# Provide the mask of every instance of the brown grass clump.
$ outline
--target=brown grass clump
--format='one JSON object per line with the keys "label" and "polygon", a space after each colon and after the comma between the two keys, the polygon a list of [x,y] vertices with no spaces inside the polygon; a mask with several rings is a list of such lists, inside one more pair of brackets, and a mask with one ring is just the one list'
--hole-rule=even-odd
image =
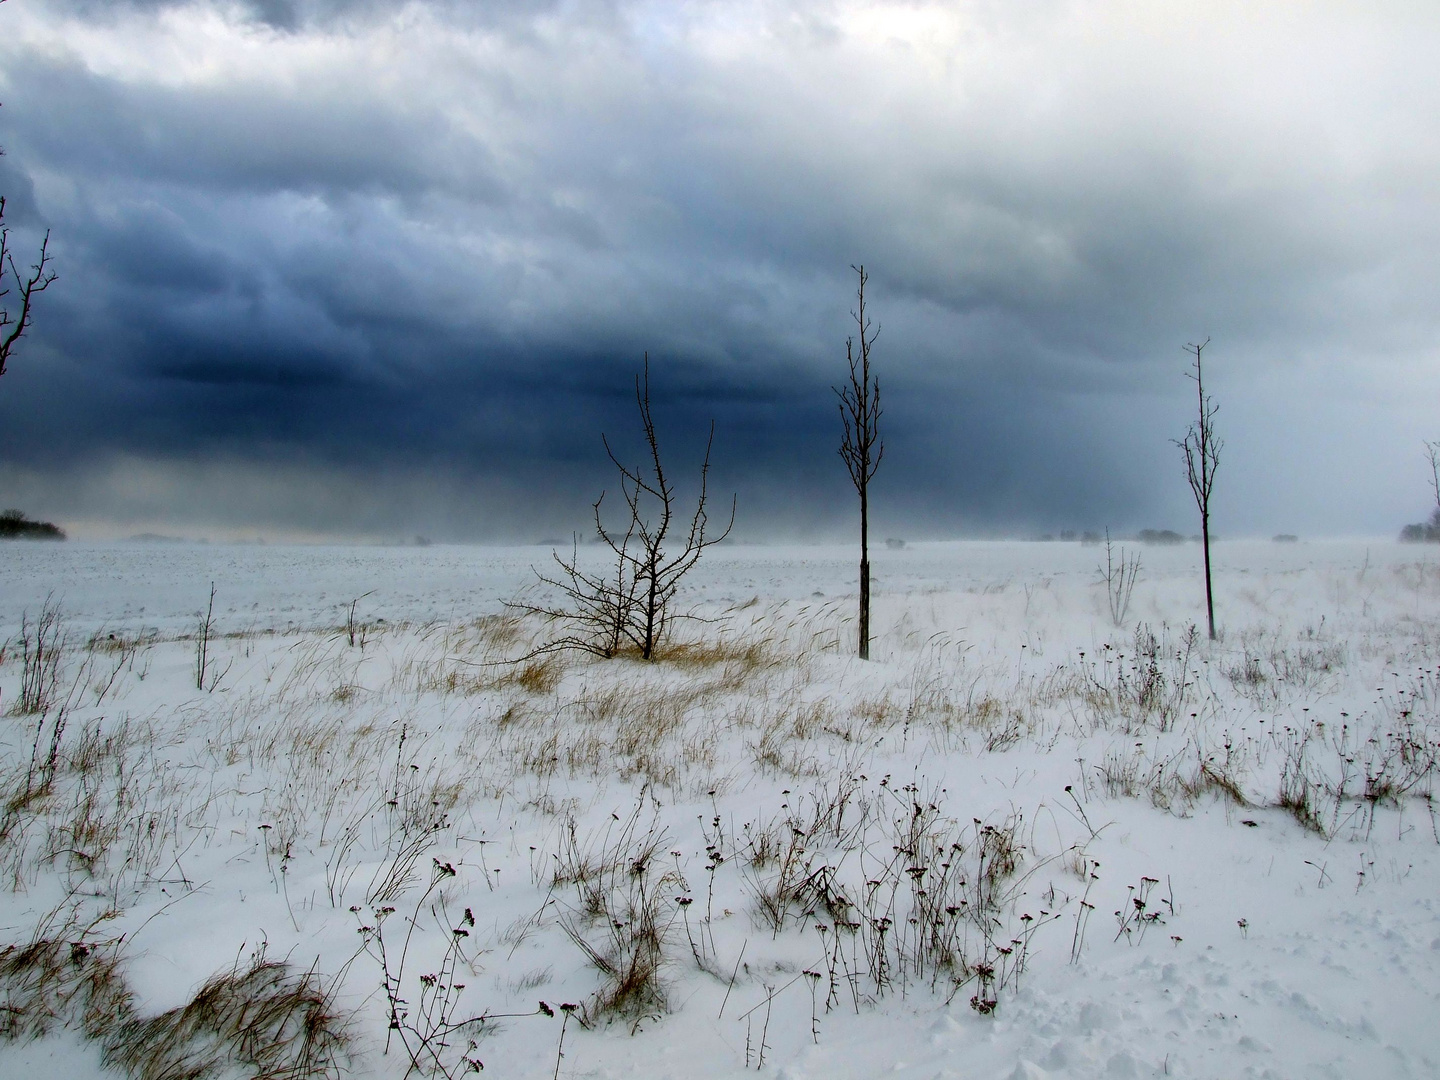
{"label": "brown grass clump", "polygon": [[721,637],[669,644],[658,654],[657,659],[683,670],[692,671],[712,669],[719,667],[734,668],[736,675],[748,676],[780,664],[781,660],[768,640],[759,638]]}
{"label": "brown grass clump", "polygon": [[331,692],[330,699],[333,703],[345,705],[353,702],[361,690],[356,684],[347,682],[339,685]]}
{"label": "brown grass clump", "polygon": [[113,952],[82,941],[70,942],[58,939],[38,938],[26,944],[0,948],[0,1036],[8,1040],[41,1038],[57,1027],[77,1026],[89,1039],[103,1038],[134,1015],[133,997],[126,986]]}
{"label": "brown grass clump", "polygon": [[517,687],[533,695],[551,694],[559,687],[566,666],[558,653],[545,653],[516,661],[492,661],[476,662],[457,660],[436,663],[418,676],[416,689],[421,690],[470,696]]}
{"label": "brown grass clump", "polygon": [[211,977],[187,1005],[147,1019],[135,1019],[121,1025],[106,1040],[105,1061],[123,1067],[136,1080],[207,1080],[232,1075],[237,1066],[260,1080],[305,1080],[341,1077],[348,1062],[348,1039],[328,994],[313,971],[295,976],[286,965],[257,956],[248,965]]}
{"label": "brown grass clump", "polygon": [[329,1080],[340,1077],[349,1059],[349,1039],[329,994],[313,971],[296,976],[286,965],[256,955],[249,964],[210,978],[187,1005],[150,1018],[139,1017],[114,945],[91,942],[81,933],[80,940],[38,936],[27,944],[0,948],[0,1038],[11,1040],[43,1038],[58,1027],[78,1030],[85,1038],[102,1043],[106,1065],[121,1068],[135,1080],[211,1080],[243,1074],[261,1080]]}
{"label": "brown grass clump", "polygon": [[518,666],[513,675],[514,684],[529,693],[539,695],[553,693],[559,685],[563,674],[563,667],[556,656],[549,655],[532,659]]}

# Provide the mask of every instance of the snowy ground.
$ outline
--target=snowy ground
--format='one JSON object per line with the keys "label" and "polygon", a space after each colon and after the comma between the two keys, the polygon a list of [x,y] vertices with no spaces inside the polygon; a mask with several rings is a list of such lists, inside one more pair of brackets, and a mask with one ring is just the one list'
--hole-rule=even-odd
{"label": "snowy ground", "polygon": [[[1440,749],[1440,564],[1432,551],[1390,543],[1222,543],[1216,550],[1218,644],[1205,641],[1197,547],[1147,548],[1129,612],[1116,627],[1095,569],[1105,552],[1073,544],[954,543],[876,552],[876,660],[852,660],[854,553],[842,548],[717,547],[698,568],[688,601],[711,619],[661,663],[528,654],[547,631],[504,613],[547,550],[6,544],[0,566],[1,944],[57,943],[50,967],[16,948],[0,956],[0,990],[10,1031],[47,1031],[42,1040],[0,1042],[0,1075],[104,1075],[102,1046],[140,1075],[177,1053],[249,1076],[220,1032],[239,1007],[199,1010],[207,978],[251,972],[261,955],[344,1025],[345,1039],[311,1061],[313,1073],[402,1078],[418,1059],[422,1075],[464,1075],[467,1057],[506,1077],[726,1077],[750,1070],[783,1077],[1425,1077],[1440,1074],[1440,829],[1431,797]],[[66,638],[40,712],[21,713],[24,640],[49,601]],[[215,583],[214,632],[198,689],[196,629]],[[128,1028],[101,1016],[95,971],[109,974]],[[303,1044],[275,1013],[277,1054]]]}

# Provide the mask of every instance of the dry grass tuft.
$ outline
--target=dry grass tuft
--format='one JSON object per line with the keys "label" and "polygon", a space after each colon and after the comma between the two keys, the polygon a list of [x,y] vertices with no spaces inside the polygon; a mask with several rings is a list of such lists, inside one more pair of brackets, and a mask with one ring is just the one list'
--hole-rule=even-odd
{"label": "dry grass tuft", "polygon": [[332,1080],[343,1075],[348,1064],[350,1040],[329,993],[313,971],[295,976],[286,965],[256,955],[248,965],[210,978],[187,1005],[150,1018],[137,1017],[134,997],[125,980],[114,944],[94,944],[81,932],[78,940],[38,936],[27,944],[0,948],[0,1037],[9,1040],[42,1038],[58,1027],[74,1029],[103,1046],[105,1064],[122,1068],[135,1080],[216,1080],[241,1075],[261,1080]]}
{"label": "dry grass tuft", "polygon": [[24,945],[12,945],[0,950],[0,1036],[8,1040],[41,1038],[59,1027],[77,1026],[89,1039],[103,1038],[134,1016],[133,998],[124,981],[114,951],[77,940],[73,942],[55,938],[37,938]]}
{"label": "dry grass tuft", "polygon": [[237,1068],[259,1080],[306,1080],[344,1076],[349,1059],[347,1034],[333,1007],[332,998],[313,971],[295,976],[286,965],[257,956],[246,966],[210,978],[187,1005],[148,1019],[134,1019],[120,1025],[106,1040],[106,1062],[124,1067],[135,1080],[209,1080],[232,1075]]}
{"label": "dry grass tuft", "polygon": [[530,694],[541,695],[553,693],[559,686],[563,673],[563,666],[557,656],[552,654],[535,658],[517,666],[513,674],[513,683]]}
{"label": "dry grass tuft", "polygon": [[686,642],[678,642],[668,645],[657,655],[657,659],[685,671],[697,671],[725,668],[733,669],[731,677],[743,679],[782,664],[784,660],[768,638],[721,636]]}

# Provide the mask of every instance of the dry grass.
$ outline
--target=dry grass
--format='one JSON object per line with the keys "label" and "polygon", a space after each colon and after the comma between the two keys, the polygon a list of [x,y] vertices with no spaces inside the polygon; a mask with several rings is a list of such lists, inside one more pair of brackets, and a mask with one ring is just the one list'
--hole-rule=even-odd
{"label": "dry grass", "polygon": [[72,936],[38,937],[28,943],[0,949],[0,1036],[10,1040],[42,1038],[58,1028],[69,1028],[102,1045],[106,1064],[123,1069],[133,1080],[218,1080],[240,1072],[257,1080],[326,1080],[342,1076],[349,1061],[350,1038],[328,992],[312,971],[297,975],[285,965],[256,956],[249,964],[210,978],[186,1005],[154,1017],[139,1017],[133,992],[127,986],[115,943],[95,944],[83,930]]}
{"label": "dry grass", "polygon": [[121,972],[113,947],[99,947],[84,941],[39,936],[26,944],[0,948],[0,1035],[9,1040],[42,1038],[58,1027],[73,1027],[91,1039],[105,1039],[134,1016],[134,1001]]}
{"label": "dry grass", "polygon": [[664,1013],[669,1008],[663,973],[679,907],[674,893],[687,887],[681,874],[660,864],[669,838],[652,811],[648,825],[640,827],[647,800],[643,794],[630,816],[584,841],[578,839],[573,819],[567,823],[551,886],[574,888],[575,902],[560,921],[563,930],[602,975],[602,985],[587,1002],[583,1018],[588,1025],[611,1017],[631,1021],[632,1031],[644,1018]]}
{"label": "dry grass", "polygon": [[[86,697],[49,786],[30,785],[13,757],[0,780],[3,873],[17,891],[52,875],[99,911],[126,908],[154,891],[189,846],[228,842],[280,890],[308,871],[332,906],[410,904],[432,859],[470,859],[494,817],[553,837],[531,855],[537,887],[567,901],[514,933],[564,933],[581,951],[594,984],[582,1017],[635,1022],[669,1008],[667,983],[686,944],[702,969],[733,977],[683,876],[695,871],[667,861],[663,804],[686,811],[742,784],[784,792],[784,807],[706,826],[708,884],[772,936],[789,935],[826,956],[827,1007],[855,1006],[912,986],[970,995],[983,1013],[1023,974],[1031,934],[1053,913],[1023,909],[1027,877],[1045,864],[1019,808],[975,822],[966,798],[881,778],[888,755],[1064,752],[1081,759],[1086,795],[1140,800],[1182,816],[1207,799],[1238,806],[1278,805],[1324,836],[1373,825],[1375,809],[1431,796],[1440,748],[1440,685],[1431,645],[1412,640],[1416,673],[1343,731],[1293,718],[1376,645],[1265,628],[1212,646],[1162,625],[1066,654],[979,657],[916,618],[901,618],[884,663],[856,669],[848,657],[849,616],[833,603],[752,612],[673,643],[652,663],[532,652],[538,628],[511,614],[459,625],[374,625],[352,642],[348,631],[277,636],[236,689],[140,717],[118,709],[126,680],[143,678],[136,650],[167,660],[185,645],[129,635],[91,641],[89,653],[124,660],[125,669]],[[211,980],[186,1007],[141,1021],[113,953],[48,934],[0,953],[10,1037],[38,1034],[57,1023],[101,1031],[88,1015],[125,1028],[110,1058],[140,1076],[338,1076],[347,1043],[322,983],[261,959]],[[575,817],[636,788],[655,795],[608,831],[577,838]],[[539,984],[500,969],[493,981],[518,996]],[[1069,853],[1076,873],[1089,874],[1087,858]]]}
{"label": "dry grass", "polygon": [[350,1041],[344,1021],[336,1013],[329,991],[313,972],[295,974],[286,965],[257,956],[249,963],[210,978],[186,1005],[154,1017],[129,1019],[104,1037],[106,1062],[121,1067],[136,1080],[219,1080],[238,1071],[260,1080],[331,1080],[347,1074]]}

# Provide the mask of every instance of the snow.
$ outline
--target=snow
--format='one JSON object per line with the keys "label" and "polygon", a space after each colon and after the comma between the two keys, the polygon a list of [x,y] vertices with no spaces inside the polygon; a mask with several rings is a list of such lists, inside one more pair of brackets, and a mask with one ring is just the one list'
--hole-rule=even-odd
{"label": "snow", "polygon": [[[69,634],[56,685],[61,699],[75,686],[54,787],[19,810],[0,861],[0,943],[29,942],[42,922],[114,951],[142,1016],[184,1006],[204,981],[262,954],[327,979],[352,1038],[347,1076],[404,1077],[409,1061],[388,1028],[376,920],[393,967],[413,918],[399,992],[420,1025],[423,974],[460,984],[453,1017],[526,1013],[457,1036],[443,1058],[458,1076],[464,1051],[499,1076],[560,1077],[732,1077],[748,1071],[789,1078],[1422,1077],[1440,1074],[1440,834],[1431,800],[1440,745],[1440,565],[1428,550],[1385,542],[1225,542],[1215,547],[1219,643],[1205,641],[1198,546],[1146,549],[1128,617],[1115,627],[1096,568],[1105,551],[1072,543],[934,543],[875,551],[875,660],[851,658],[856,553],[848,547],[719,546],[697,568],[684,602],[706,617],[681,632],[727,649],[650,664],[569,656],[510,663],[544,641],[545,628],[500,617],[549,559],[548,548],[8,544],[0,564],[0,757],[5,799],[24,789],[39,717],[14,714],[21,683],[20,635],[50,599]],[[635,926],[638,890],[660,920],[659,995],[607,1016],[594,1007],[607,982],[580,941],[603,956]],[[58,1022],[43,1041],[0,1043],[0,1075],[103,1076],[98,1049]],[[906,965],[901,945],[921,885],[948,896],[964,970]],[[783,904],[780,929],[763,915],[787,849],[816,888]],[[196,632],[214,582],[216,608],[204,689],[196,689]],[[884,914],[893,920],[881,979],[866,951]],[[1009,843],[1017,865],[985,885],[983,862]],[[973,972],[988,962],[999,967],[989,1014]],[[924,851],[957,864],[944,885]],[[637,875],[631,863],[649,837],[655,856]],[[449,942],[462,943],[451,977],[443,965]]]}

